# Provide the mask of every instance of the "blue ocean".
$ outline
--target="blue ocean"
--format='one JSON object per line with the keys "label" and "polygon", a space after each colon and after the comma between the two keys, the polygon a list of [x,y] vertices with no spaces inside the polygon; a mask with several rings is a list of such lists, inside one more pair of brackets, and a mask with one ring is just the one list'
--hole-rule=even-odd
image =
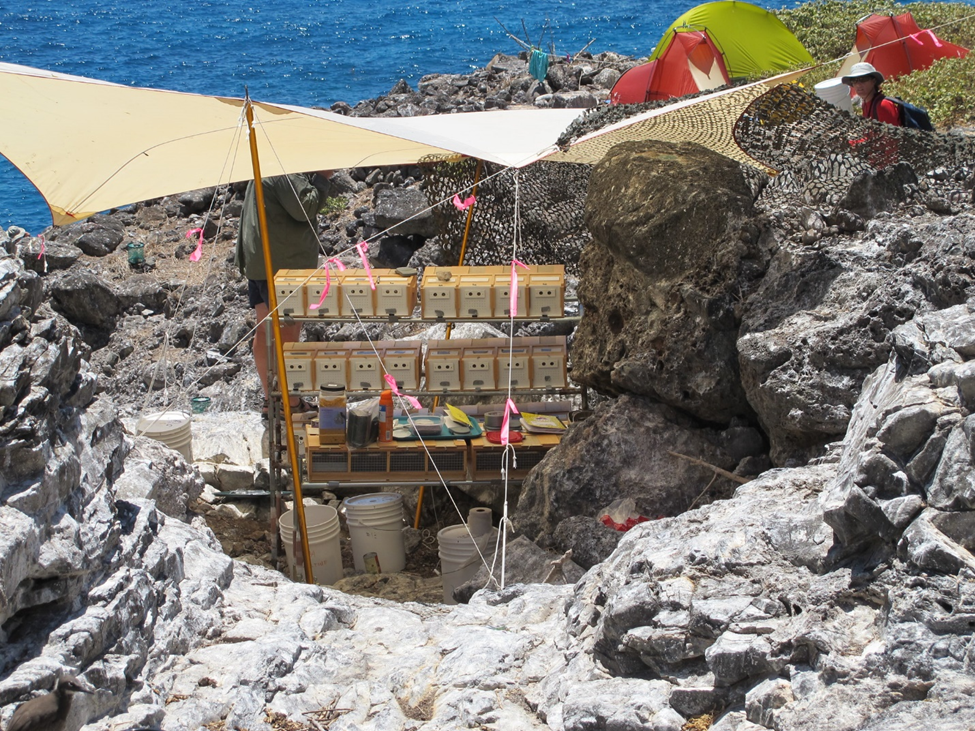
{"label": "blue ocean", "polygon": [[[0,6],[0,61],[108,80],[117,83],[196,93],[242,97],[246,88],[255,100],[323,107],[340,100],[353,104],[385,93],[401,78],[413,85],[429,73],[465,73],[485,65],[497,52],[516,54],[522,49],[504,31],[562,54],[574,54],[588,45],[591,52],[611,51],[634,56],[648,55],[667,26],[679,15],[699,3],[694,0],[601,0],[597,3],[568,0],[536,0],[532,2],[443,0],[251,0],[244,4],[227,0],[159,0],[152,2],[105,0],[8,0]],[[0,226],[19,225],[36,234],[52,222],[45,203],[29,181],[4,159],[0,157]],[[755,3],[770,8],[794,3]],[[16,98],[2,100],[5,105],[17,105]]]}

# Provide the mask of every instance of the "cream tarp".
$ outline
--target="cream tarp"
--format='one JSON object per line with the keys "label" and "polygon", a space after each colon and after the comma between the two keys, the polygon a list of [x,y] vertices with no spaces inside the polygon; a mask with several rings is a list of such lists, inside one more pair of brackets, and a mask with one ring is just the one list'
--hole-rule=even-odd
{"label": "cream tarp", "polygon": [[595,164],[614,146],[626,141],[653,140],[672,142],[694,142],[735,160],[765,170],[769,169],[745,153],[734,140],[733,131],[735,123],[753,101],[776,86],[793,81],[806,73],[807,69],[779,75],[765,80],[692,98],[639,114],[580,137],[568,149],[546,155],[545,159],[558,162]]}
{"label": "cream tarp", "polygon": [[[126,86],[0,62],[0,152],[36,186],[49,205],[55,225],[64,225],[112,207],[208,186],[251,179],[253,174],[241,99],[210,96]],[[465,154],[508,166],[525,164],[550,145],[577,114],[579,110],[534,110],[484,112],[401,119],[358,119],[301,107],[254,102],[253,106],[262,174],[413,163]]]}
{"label": "cream tarp", "polygon": [[[215,185],[252,179],[253,171],[243,114],[245,100],[135,87],[0,63],[0,152],[26,176],[47,200],[55,225],[65,225],[101,211],[139,201]],[[613,145],[630,140],[692,141],[746,164],[760,166],[736,145],[731,132],[735,122],[750,102],[776,85],[794,80],[803,70],[669,105],[627,119],[580,138],[565,152],[553,147],[561,132],[579,115],[578,109],[510,110],[399,118],[350,118],[327,111],[280,104],[253,102],[262,174],[415,163],[463,155],[518,168],[540,159],[596,164]]]}

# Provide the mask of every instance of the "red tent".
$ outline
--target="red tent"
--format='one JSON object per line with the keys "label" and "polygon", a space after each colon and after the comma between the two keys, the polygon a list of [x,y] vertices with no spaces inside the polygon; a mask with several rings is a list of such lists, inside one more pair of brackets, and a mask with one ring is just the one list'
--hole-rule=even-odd
{"label": "red tent", "polygon": [[[967,55],[968,49],[940,40],[931,30],[921,30],[910,13],[899,15],[871,15],[858,22],[853,61],[865,61],[870,63],[888,79],[896,78],[929,67],[936,59],[952,57],[962,58]],[[849,59],[843,66],[852,65]]]}
{"label": "red tent", "polygon": [[626,104],[669,99],[717,87],[730,82],[722,55],[706,32],[695,30],[683,30],[674,33],[671,42],[658,58],[651,62],[634,67],[623,74],[611,90],[611,101],[615,104]]}

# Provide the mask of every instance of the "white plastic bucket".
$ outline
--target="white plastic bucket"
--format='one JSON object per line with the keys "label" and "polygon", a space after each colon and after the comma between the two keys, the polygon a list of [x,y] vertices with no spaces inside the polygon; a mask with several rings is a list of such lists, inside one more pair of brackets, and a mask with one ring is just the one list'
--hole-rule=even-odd
{"label": "white plastic bucket", "polygon": [[191,420],[190,414],[178,411],[167,411],[144,415],[137,423],[137,433],[154,439],[180,452],[187,462],[193,462]]}
{"label": "white plastic bucket", "polygon": [[355,570],[360,571],[375,570],[374,566],[367,566],[365,556],[374,553],[381,573],[393,573],[402,571],[405,566],[405,550],[403,532],[403,496],[398,493],[375,493],[346,498],[343,503],[346,513]]}
{"label": "white plastic bucket", "polygon": [[841,109],[849,112],[853,112],[852,100],[850,94],[850,87],[843,83],[840,78],[831,78],[814,85],[814,90],[818,96],[835,106]]}
{"label": "white plastic bucket", "polygon": [[476,507],[469,510],[468,523],[471,534],[476,538],[491,531],[492,525],[493,514],[491,509],[486,507]]}
{"label": "white plastic bucket", "polygon": [[[343,571],[339,536],[341,529],[337,512],[332,506],[308,505],[304,508],[313,575],[316,584],[330,585],[343,578]],[[279,527],[286,554],[289,571],[294,577],[295,566],[294,553],[294,511],[288,510],[279,519]],[[303,574],[296,578],[304,581]]]}
{"label": "white plastic bucket", "polygon": [[443,595],[445,604],[457,604],[452,595],[455,589],[473,578],[481,564],[476,560],[471,560],[476,554],[474,542],[465,525],[453,525],[438,531],[438,544],[443,584]]}

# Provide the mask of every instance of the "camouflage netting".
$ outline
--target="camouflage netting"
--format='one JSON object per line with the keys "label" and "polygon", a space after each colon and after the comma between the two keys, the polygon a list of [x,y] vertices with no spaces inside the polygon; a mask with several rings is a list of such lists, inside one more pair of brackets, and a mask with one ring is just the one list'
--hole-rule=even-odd
{"label": "camouflage netting", "polygon": [[799,201],[809,204],[836,204],[855,177],[866,172],[888,168],[900,162],[907,162],[918,176],[939,168],[958,168],[975,164],[975,140],[958,133],[934,133],[892,126],[846,113],[807,91],[797,83],[777,86],[753,102],[735,124],[734,135],[739,146],[759,163],[783,172],[770,182],[759,200],[760,206],[767,208]]}
{"label": "camouflage netting", "polygon": [[[591,111],[568,128],[557,144],[564,149],[582,136],[633,116],[699,97],[699,101],[634,125],[630,132],[638,138],[694,141],[741,161],[751,161],[741,169],[756,195],[767,179],[764,170],[781,171],[765,185],[757,204],[766,209],[794,203],[836,205],[858,175],[907,162],[918,176],[939,169],[957,169],[975,166],[975,140],[960,133],[931,133],[883,124],[845,113],[794,83],[775,86],[765,93],[751,84],[715,97],[715,90],[664,102],[604,107]],[[515,179],[517,175],[521,231],[516,257],[528,264],[565,264],[568,273],[577,274],[579,253],[591,239],[583,219],[591,165],[541,161],[517,171],[484,164],[464,260],[465,265],[502,265],[510,263],[515,223]],[[467,159],[457,163],[439,162],[426,180],[428,199],[446,201],[435,209],[449,261],[458,262],[468,216],[448,201],[458,190],[466,198],[475,182],[477,161]],[[626,129],[603,143],[627,139]]]}
{"label": "camouflage netting", "polygon": [[[577,274],[579,254],[591,238],[584,222],[584,207],[591,167],[587,165],[562,164],[540,161],[517,171],[485,163],[477,193],[463,265],[506,265],[511,261],[515,219],[516,175],[521,228],[516,258],[527,264],[564,264],[568,273]],[[435,209],[449,261],[458,262],[468,216],[466,211],[460,211],[449,200],[456,191],[461,191],[460,198],[466,198],[475,182],[477,161],[466,159],[457,163],[440,162],[426,179],[428,200],[445,200]]]}
{"label": "camouflage netting", "polygon": [[588,110],[578,119],[570,124],[555,143],[560,149],[565,150],[580,138],[590,133],[595,132],[608,126],[647,112],[673,105],[677,102],[713,97],[716,93],[743,85],[747,81],[743,79],[734,83],[686,95],[679,98],[632,104],[617,104],[596,107]]}

